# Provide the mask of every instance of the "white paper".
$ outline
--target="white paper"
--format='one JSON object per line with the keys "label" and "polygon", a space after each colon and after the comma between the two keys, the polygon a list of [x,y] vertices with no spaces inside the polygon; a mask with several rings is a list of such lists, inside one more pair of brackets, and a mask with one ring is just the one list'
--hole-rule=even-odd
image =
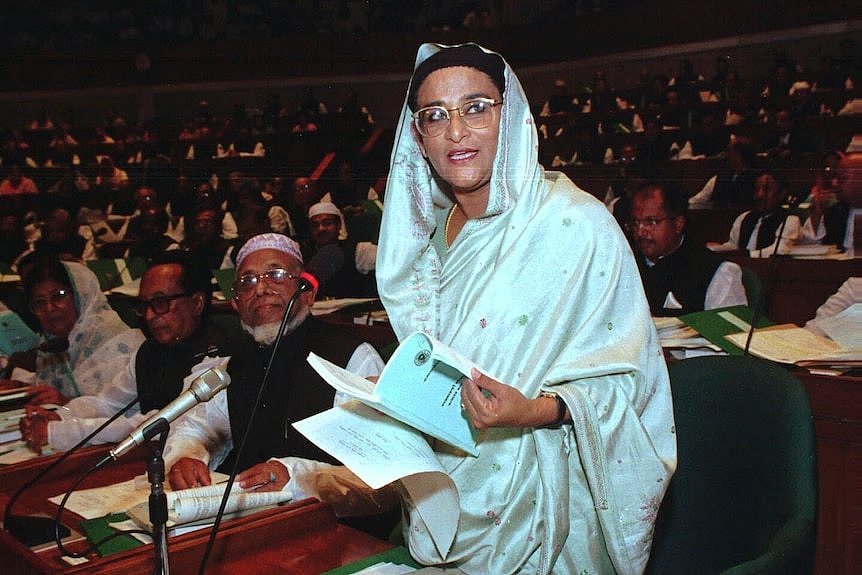
{"label": "white paper", "polygon": [[[102,487],[73,491],[66,504],[67,509],[87,519],[102,517],[111,513],[124,512],[141,503],[147,501],[150,494],[150,484],[144,475],[123,482]],[[59,505],[66,493],[48,499]],[[224,481],[225,475],[219,473],[212,476],[214,482]],[[166,490],[170,496],[169,486],[165,485]],[[223,493],[224,487],[221,487]]]}
{"label": "white paper", "polygon": [[18,444],[18,446],[5,453],[0,456],[0,465],[8,465],[30,460],[39,457],[38,455],[23,444]]}
{"label": "white paper", "polygon": [[445,473],[435,454],[422,434],[415,429],[356,400],[352,400],[293,424],[295,428],[323,450],[333,455],[374,490],[408,475],[426,472]]}
{"label": "white paper", "polygon": [[[125,511],[133,506],[146,501],[149,495],[149,489],[136,489],[136,481],[134,478],[124,482],[103,487],[75,491],[70,496],[66,504],[67,509],[87,519],[102,517],[110,513]],[[66,493],[62,493],[49,499],[53,503],[59,505]]]}
{"label": "white paper", "polygon": [[471,424],[460,406],[460,391],[463,378],[468,377],[475,364],[424,333],[415,332],[402,341],[381,373],[376,385],[312,353],[308,357],[308,361],[323,378],[338,391],[353,397],[423,432],[472,455],[478,455],[478,440],[480,433]]}
{"label": "white paper", "polygon": [[[862,351],[844,350],[839,344],[827,338],[817,335],[806,329],[794,326],[790,327],[778,326],[774,328],[759,329],[754,331],[749,347],[750,354],[781,363],[793,364],[802,361],[809,361],[813,360],[826,361],[833,360],[838,363],[842,361],[855,361],[862,360]],[[744,350],[748,336],[747,332],[725,335],[725,337]]]}
{"label": "white paper", "polygon": [[373,489],[377,489],[399,479],[410,494],[413,503],[429,530],[429,534],[443,556],[447,554],[456,533],[460,511],[460,500],[454,483],[444,470],[424,436],[416,430],[356,400],[351,401],[293,424],[307,438],[340,461]]}
{"label": "white paper", "polygon": [[843,348],[849,350],[862,350],[862,303],[855,303],[834,316],[818,319],[816,322],[817,327],[823,331],[828,337],[836,342]]}

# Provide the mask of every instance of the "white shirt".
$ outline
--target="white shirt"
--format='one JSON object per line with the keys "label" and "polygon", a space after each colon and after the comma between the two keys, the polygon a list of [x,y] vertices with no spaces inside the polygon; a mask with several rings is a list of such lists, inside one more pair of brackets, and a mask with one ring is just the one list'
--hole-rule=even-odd
{"label": "white shirt", "polygon": [[[379,510],[381,505],[370,488],[344,467],[296,457],[272,458],[282,464],[289,470],[291,478],[282,490],[292,492],[293,499],[312,497],[330,502],[338,516],[359,515]],[[178,426],[175,422],[164,449],[165,469],[169,470],[180,459],[186,457],[203,461],[212,469],[218,467],[233,447],[227,399],[227,394],[221,393],[187,413]],[[366,342],[357,347],[344,368],[362,377],[377,376],[383,370],[384,362],[374,347]],[[350,397],[336,394],[333,405],[344,403]],[[327,497],[321,493],[325,491],[338,490],[338,497]]]}
{"label": "white shirt", "polygon": [[821,321],[833,317],[849,307],[857,303],[862,303],[862,277],[850,277],[842,284],[836,293],[831,296],[817,309],[815,317],[806,323],[805,328],[822,336],[827,336],[817,324]]}
{"label": "white shirt", "polygon": [[[761,225],[762,218],[759,218],[753,230],[745,249],[749,252],[750,257],[756,258],[761,257],[769,257],[776,253],[776,242],[778,242],[778,254],[788,254],[794,245],[800,242],[803,236],[801,220],[795,215],[788,215],[784,226],[779,225],[775,233],[775,240],[769,245],[760,249],[755,249],[756,241]],[[736,218],[731,228],[728,240],[721,244],[710,244],[709,248],[714,251],[732,251],[738,249],[742,223],[750,211],[745,211]]]}
{"label": "white shirt", "polygon": [[[826,234],[826,230],[823,216],[821,217],[817,228],[815,229],[809,216],[806,220],[802,230],[806,243],[821,243]],[[862,213],[862,208],[851,207],[846,223],[844,236],[841,247],[848,251],[854,248],[854,231],[855,216]]]}
{"label": "white shirt", "polygon": [[[67,451],[82,439],[137,397],[137,388],[135,372],[136,361],[132,359],[124,370],[118,373],[98,395],[82,396],[73,399],[56,411],[62,420],[48,422],[48,444],[61,451]],[[129,410],[91,440],[91,444],[119,442],[124,439],[150,416],[155,410],[147,414],[140,414],[139,405],[136,401]]]}

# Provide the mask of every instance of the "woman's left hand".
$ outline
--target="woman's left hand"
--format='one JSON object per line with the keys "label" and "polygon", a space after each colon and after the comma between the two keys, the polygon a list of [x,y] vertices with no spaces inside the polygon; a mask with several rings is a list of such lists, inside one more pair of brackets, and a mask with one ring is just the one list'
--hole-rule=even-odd
{"label": "woman's left hand", "polygon": [[29,449],[41,455],[42,447],[48,443],[48,422],[52,420],[59,420],[60,418],[57,414],[41,407],[27,407],[25,414],[19,421],[19,427],[23,438]]}
{"label": "woman's left hand", "polygon": [[463,408],[475,428],[480,429],[492,427],[538,427],[547,423],[542,407],[538,400],[527,399],[519,390],[511,386],[497,381],[481,373],[475,369],[471,369],[471,379],[464,379],[461,390],[461,400]]}

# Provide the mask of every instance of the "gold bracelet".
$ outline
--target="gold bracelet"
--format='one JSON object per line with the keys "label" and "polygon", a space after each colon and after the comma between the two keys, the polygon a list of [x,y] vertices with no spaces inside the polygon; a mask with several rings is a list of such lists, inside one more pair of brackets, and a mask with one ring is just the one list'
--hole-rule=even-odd
{"label": "gold bracelet", "polygon": [[558,394],[551,392],[544,391],[539,395],[542,397],[554,398],[557,406],[557,417],[555,421],[545,427],[558,427],[563,424],[566,416],[567,406],[565,402]]}

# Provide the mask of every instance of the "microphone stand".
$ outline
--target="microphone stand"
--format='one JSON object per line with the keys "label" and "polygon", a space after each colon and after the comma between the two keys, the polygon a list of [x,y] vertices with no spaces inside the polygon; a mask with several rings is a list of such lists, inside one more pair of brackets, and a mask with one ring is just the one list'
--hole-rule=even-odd
{"label": "microphone stand", "polygon": [[761,309],[765,306],[769,295],[771,294],[775,271],[777,267],[779,247],[781,243],[788,218],[792,215],[790,211],[794,208],[795,198],[791,198],[788,203],[788,210],[783,219],[778,231],[777,237],[773,251],[770,257],[770,264],[767,273],[766,281],[764,285],[761,301],[757,302],[752,311],[752,315],[749,330],[743,352],[744,357],[750,355],[749,349],[757,323],[765,310]]}
{"label": "microphone stand", "polygon": [[165,473],[164,461],[162,456],[169,430],[169,424],[165,418],[159,418],[147,427],[147,432],[152,428],[158,430],[159,438],[157,442],[149,443],[151,455],[148,459],[147,466],[147,476],[151,486],[151,491],[148,501],[150,522],[153,530],[154,558],[154,575],[169,575],[169,568],[167,534],[168,507],[166,494],[164,489]]}
{"label": "microphone stand", "polygon": [[[40,471],[31,479],[23,484],[11,497],[6,506],[3,518],[3,525],[5,530],[10,533],[17,539],[27,544],[32,545],[49,541],[53,538],[49,534],[46,538],[42,537],[40,541],[29,542],[25,541],[26,537],[27,523],[38,526],[41,518],[13,516],[12,510],[16,502],[25,491],[34,485],[56,468],[77,450],[86,444],[133,406],[139,400],[136,396],[126,405],[71,448],[62,454],[54,461]],[[61,525],[57,522],[50,520],[55,526],[55,535],[60,535]]]}
{"label": "microphone stand", "polygon": [[231,489],[235,481],[242,453],[246,444],[255,416],[269,380],[269,375],[281,341],[295,303],[302,294],[313,289],[312,284],[307,280],[300,279],[297,289],[290,299],[282,317],[279,328],[262,380],[250,417],[235,455],[234,462],[226,486],[219,509],[215,517],[214,523],[199,567],[198,575],[203,575],[229,498]]}

